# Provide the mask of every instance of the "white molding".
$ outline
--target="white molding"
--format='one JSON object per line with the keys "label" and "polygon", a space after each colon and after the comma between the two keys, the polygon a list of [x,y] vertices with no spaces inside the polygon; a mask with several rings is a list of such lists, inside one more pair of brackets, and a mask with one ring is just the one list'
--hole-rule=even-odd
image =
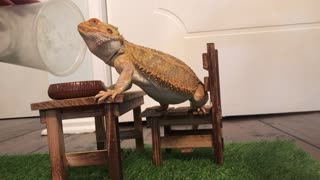
{"label": "white molding", "polygon": [[[63,120],[63,130],[64,134],[75,134],[86,133],[95,132],[95,127],[94,118],[76,118],[78,119],[67,120]],[[41,133],[41,135],[47,135],[47,129],[44,129]]]}

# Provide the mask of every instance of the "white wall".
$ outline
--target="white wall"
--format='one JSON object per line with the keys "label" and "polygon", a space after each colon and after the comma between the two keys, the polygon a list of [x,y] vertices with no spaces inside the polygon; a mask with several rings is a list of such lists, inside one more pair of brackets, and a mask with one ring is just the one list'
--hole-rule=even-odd
{"label": "white wall", "polygon": [[0,119],[9,118],[24,117],[33,116],[37,116],[40,114],[36,111],[31,111],[30,106],[31,103],[42,101],[48,99],[47,93],[48,81],[48,73],[43,71],[33,69],[5,63],[0,63]]}
{"label": "white wall", "polygon": [[[319,52],[320,42],[320,1],[316,0],[301,1],[297,0],[285,0],[281,1],[273,0],[266,1],[258,0],[240,0],[236,1],[226,0],[204,0],[200,1],[194,0],[187,1],[179,0],[172,1],[168,0],[142,0],[136,1],[124,0],[110,1],[108,3],[108,14],[110,23],[117,26],[126,39],[135,43],[158,49],[171,54],[181,59],[189,65],[201,78],[207,74],[202,70],[201,59],[201,53],[206,52],[206,42],[214,42],[219,50],[222,104],[223,116],[291,112],[320,110],[320,104],[320,87],[319,78],[320,56]],[[158,103],[146,98],[146,106],[156,105]],[[113,71],[113,79],[117,78],[117,73]]]}

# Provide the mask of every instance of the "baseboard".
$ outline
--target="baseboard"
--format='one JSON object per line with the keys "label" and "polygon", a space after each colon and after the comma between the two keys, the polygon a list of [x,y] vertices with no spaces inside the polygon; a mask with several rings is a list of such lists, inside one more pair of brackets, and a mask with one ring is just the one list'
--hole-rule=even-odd
{"label": "baseboard", "polygon": [[[64,134],[76,134],[87,133],[91,133],[95,132],[95,125],[94,118],[79,118],[77,119],[67,120],[63,120],[63,130]],[[134,126],[134,122],[132,121],[128,122],[121,122],[120,121],[119,126],[122,127]],[[47,134],[47,129],[43,129],[45,130],[42,130],[41,135],[46,136]],[[146,125],[146,121],[142,121],[142,125]]]}
{"label": "baseboard", "polygon": [[[95,132],[95,125],[94,118],[79,118],[77,119],[67,120],[63,120],[63,130],[64,134],[75,134],[86,133],[90,133]],[[47,129],[44,129],[41,133],[41,135],[47,135]]]}

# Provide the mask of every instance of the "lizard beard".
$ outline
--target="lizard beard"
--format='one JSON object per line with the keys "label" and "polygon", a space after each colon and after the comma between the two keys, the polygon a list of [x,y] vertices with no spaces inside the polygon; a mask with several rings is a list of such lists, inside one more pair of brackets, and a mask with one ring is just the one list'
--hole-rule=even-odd
{"label": "lizard beard", "polygon": [[92,51],[92,52],[106,63],[106,64],[111,65],[113,57],[116,55],[121,48],[122,44],[120,41],[114,40],[110,40],[106,42],[95,47]]}

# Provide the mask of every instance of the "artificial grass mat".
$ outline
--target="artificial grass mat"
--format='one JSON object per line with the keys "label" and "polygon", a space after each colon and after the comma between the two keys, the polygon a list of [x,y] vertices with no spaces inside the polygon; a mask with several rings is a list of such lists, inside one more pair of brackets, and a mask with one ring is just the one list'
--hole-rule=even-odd
{"label": "artificial grass mat", "polygon": [[[163,164],[160,168],[152,165],[151,158],[151,148],[147,147],[145,153],[137,153],[133,150],[124,150],[124,156],[123,167],[124,179],[133,179],[137,180],[144,179],[162,179],[166,180],[177,179],[194,179],[198,180],[213,179],[240,179],[238,180],[251,179],[255,180],[264,179],[277,179],[281,180],[290,179],[306,179],[310,180],[315,179],[320,179],[320,162],[313,159],[302,150],[296,147],[293,143],[286,141],[260,141],[262,142],[240,143],[225,144],[224,160],[226,160],[222,166],[218,166],[214,163],[212,150],[206,148],[196,149],[191,153],[181,153],[177,151],[173,151],[169,153],[165,152],[162,153]],[[0,180],[23,179],[28,179],[32,180],[39,179],[51,179],[49,160],[49,154],[35,154],[31,155],[0,156]],[[70,168],[68,172],[69,179],[81,179],[85,180],[96,179],[108,179],[107,166],[91,166],[89,167],[78,167]]]}

